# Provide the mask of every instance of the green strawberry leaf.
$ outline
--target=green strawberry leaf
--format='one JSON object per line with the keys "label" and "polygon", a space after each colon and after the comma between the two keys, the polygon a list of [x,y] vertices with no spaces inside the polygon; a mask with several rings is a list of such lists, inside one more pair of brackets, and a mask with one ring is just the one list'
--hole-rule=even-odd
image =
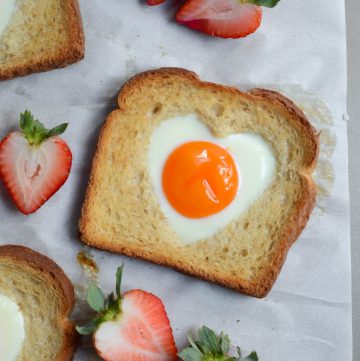
{"label": "green strawberry leaf", "polygon": [[20,114],[20,128],[24,136],[28,141],[30,145],[39,145],[45,140],[51,137],[59,135],[63,133],[66,129],[68,125],[67,123],[64,123],[51,129],[46,129],[42,123],[38,120],[34,118],[30,111],[25,110],[25,112]]}
{"label": "green strawberry leaf", "polygon": [[221,350],[220,347],[218,338],[214,331],[205,326],[203,326],[199,329],[198,334],[199,340],[207,351],[213,353],[219,352]]}
{"label": "green strawberry leaf", "polygon": [[104,310],[105,306],[105,298],[100,288],[95,284],[91,284],[88,290],[87,297],[87,301],[91,308],[94,310],[98,312],[102,312]]}
{"label": "green strawberry leaf", "polygon": [[221,351],[225,354],[227,354],[229,352],[230,346],[230,341],[229,337],[222,332],[221,331],[220,338],[220,345]]}
{"label": "green strawberry leaf", "polygon": [[244,358],[242,358],[238,361],[259,361],[259,359],[256,352],[254,351],[252,352],[247,356]]}
{"label": "green strawberry leaf", "polygon": [[85,325],[81,326],[76,326],[76,329],[79,334],[84,335],[90,335],[94,333],[98,325],[96,319],[90,319]]}
{"label": "green strawberry leaf", "polygon": [[255,4],[261,6],[272,8],[275,7],[280,0],[247,0],[243,1],[243,2]]}
{"label": "green strawberry leaf", "polygon": [[108,295],[108,297],[105,302],[105,308],[108,308],[112,306],[115,302],[115,297],[113,291],[112,293]]}
{"label": "green strawberry leaf", "polygon": [[63,133],[64,133],[68,126],[68,123],[64,123],[57,126],[48,131],[48,137],[57,136]]}
{"label": "green strawberry leaf", "polygon": [[116,275],[116,293],[119,298],[121,295],[121,283],[122,279],[123,265],[119,266],[121,267],[118,267]]}
{"label": "green strawberry leaf", "polygon": [[184,361],[258,361],[258,357],[255,351],[246,357],[241,359],[241,351],[239,347],[237,347],[239,357],[233,357],[228,354],[230,347],[230,340],[228,336],[222,332],[219,336],[212,330],[205,326],[202,326],[198,331],[198,341],[194,341],[192,337],[188,336],[190,347],[186,348],[178,354],[179,358]]}
{"label": "green strawberry leaf", "polygon": [[178,355],[179,358],[184,361],[202,361],[203,357],[203,355],[198,351],[197,350],[190,347],[188,347],[181,351]]}
{"label": "green strawberry leaf", "polygon": [[198,347],[200,346],[201,348],[201,344],[200,343],[196,343],[193,339],[191,335],[188,335],[188,339],[191,347],[197,351],[201,354],[204,352]]}

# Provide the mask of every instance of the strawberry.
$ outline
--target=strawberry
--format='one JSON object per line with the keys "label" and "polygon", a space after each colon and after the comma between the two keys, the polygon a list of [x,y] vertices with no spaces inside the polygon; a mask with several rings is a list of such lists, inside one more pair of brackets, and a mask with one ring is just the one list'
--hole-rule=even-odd
{"label": "strawberry", "polygon": [[11,197],[20,211],[25,214],[29,214],[34,212],[39,208],[62,186],[68,177],[71,168],[72,160],[72,155],[70,150],[65,141],[57,137],[64,132],[68,124],[64,123],[50,130],[45,128],[42,123],[35,119],[29,111],[25,111],[20,117],[20,127],[21,131],[14,131],[7,135],[0,143],[0,173],[6,188],[9,192]]}
{"label": "strawberry", "polygon": [[[187,0],[180,9],[175,17],[178,23],[183,24],[193,29],[201,31],[212,36],[216,36],[226,38],[237,38],[244,37],[256,31],[260,25],[262,17],[262,10],[260,6],[264,6],[270,8],[275,7],[280,0]],[[147,5],[157,5],[162,3],[166,0],[147,0]]]}
{"label": "strawberry", "polygon": [[129,291],[121,295],[120,289],[121,285],[122,266],[117,269],[116,280],[116,299],[113,292],[106,299],[100,289],[94,284],[89,286],[87,300],[90,307],[98,313],[83,326],[77,327],[79,333],[85,335],[93,335],[94,346],[100,357],[107,361],[178,361],[177,352],[169,320],[162,301],[153,294],[137,289]]}
{"label": "strawberry", "polygon": [[248,1],[236,0],[188,0],[180,9],[176,16],[177,22],[210,35],[226,38],[237,38],[244,37],[256,31],[260,25],[262,17],[262,10],[258,5],[251,3],[245,3]]}
{"label": "strawberry", "polygon": [[[180,9],[175,17],[178,23],[183,24],[193,29],[201,31],[212,36],[216,36],[226,38],[237,38],[244,37],[256,31],[260,25],[262,17],[262,10],[260,6],[263,6],[271,8],[275,7],[280,0],[187,0]],[[166,0],[147,0],[147,5],[157,5],[162,3]]]}
{"label": "strawberry", "polygon": [[220,336],[216,335],[214,331],[203,325],[198,331],[198,341],[195,342],[189,334],[188,338],[190,345],[179,353],[179,358],[184,361],[258,361],[258,357],[255,351],[252,352],[247,356],[243,358],[241,355],[241,351],[238,346],[237,349],[238,357],[232,357],[228,355],[230,348],[230,340],[228,336],[221,332]]}
{"label": "strawberry", "polygon": [[161,4],[165,2],[165,0],[147,0],[147,4],[151,6],[157,5]]}

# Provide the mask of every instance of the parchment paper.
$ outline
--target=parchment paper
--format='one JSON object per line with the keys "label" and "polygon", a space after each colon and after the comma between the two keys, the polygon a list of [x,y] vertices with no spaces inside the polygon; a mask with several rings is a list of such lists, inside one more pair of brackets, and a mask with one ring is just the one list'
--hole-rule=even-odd
{"label": "parchment paper", "polygon": [[[74,161],[70,178],[59,192],[36,213],[26,218],[15,209],[1,185],[0,190],[0,243],[25,244],[54,258],[79,287],[87,282],[75,256],[84,247],[78,241],[77,225],[98,132],[107,114],[116,107],[115,98],[122,84],[132,75],[140,71],[163,66],[179,66],[195,71],[205,80],[247,88],[266,84],[292,94],[307,108],[307,97],[301,100],[299,94],[310,93],[329,107],[332,121],[317,126],[328,131],[333,140],[323,157],[331,163],[317,177],[321,183],[333,178],[320,198],[321,205],[314,212],[306,229],[291,250],[278,280],[269,296],[260,301],[149,263],[90,249],[100,269],[99,281],[107,292],[113,288],[115,269],[121,262],[125,263],[124,289],[142,288],[160,296],[165,303],[179,348],[185,345],[187,333],[204,324],[229,334],[234,344],[239,344],[246,351],[256,349],[262,361],[324,361],[351,360],[351,316],[348,175],[346,126],[346,74],[344,1],[332,0],[330,6],[326,0],[282,0],[274,10],[265,9],[261,29],[250,37],[240,40],[226,40],[207,37],[177,25],[172,19],[175,11],[175,1],[160,7],[148,7],[138,0],[80,0],[86,35],[86,57],[84,61],[65,69],[0,83],[0,137],[17,126],[19,113],[27,108],[49,126],[68,120],[70,125],[64,137],[73,151]],[[90,348],[82,348],[77,354],[76,361],[97,359]]]}

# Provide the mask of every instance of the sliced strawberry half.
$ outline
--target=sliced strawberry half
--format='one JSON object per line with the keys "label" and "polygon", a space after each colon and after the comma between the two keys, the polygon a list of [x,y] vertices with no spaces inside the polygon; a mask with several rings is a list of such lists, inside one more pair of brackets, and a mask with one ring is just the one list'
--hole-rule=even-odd
{"label": "sliced strawberry half", "polygon": [[20,127],[21,131],[16,131],[9,134],[0,142],[0,171],[3,181],[13,200],[20,211],[25,214],[29,214],[34,212],[40,207],[62,186],[68,177],[70,172],[72,161],[72,154],[66,142],[57,136],[65,131],[67,124],[65,123],[50,130],[46,129],[38,120],[34,119],[32,115],[29,111],[25,111],[20,117]]}
{"label": "sliced strawberry half", "polygon": [[237,38],[244,37],[254,32],[260,25],[262,17],[262,9],[257,5],[248,3],[238,0],[188,0],[180,9],[176,16],[177,22],[210,35],[226,38]]}
{"label": "sliced strawberry half", "polygon": [[147,4],[151,6],[158,5],[163,3],[167,0],[147,0]]}
{"label": "sliced strawberry half", "polygon": [[94,284],[89,287],[87,300],[89,304],[97,313],[86,325],[77,328],[78,332],[85,335],[93,334],[94,347],[101,358],[107,361],[178,361],[177,352],[169,320],[162,302],[158,297],[142,290],[132,290],[121,295],[120,290],[122,271],[122,266],[117,270],[116,292],[117,298],[112,292],[106,300],[101,290]]}

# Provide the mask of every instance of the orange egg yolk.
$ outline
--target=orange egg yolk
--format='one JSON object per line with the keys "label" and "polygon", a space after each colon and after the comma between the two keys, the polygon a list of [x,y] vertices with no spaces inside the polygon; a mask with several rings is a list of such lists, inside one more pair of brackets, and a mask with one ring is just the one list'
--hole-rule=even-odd
{"label": "orange egg yolk", "polygon": [[235,197],[239,186],[239,179],[237,169],[234,160],[228,151],[219,145],[210,142],[200,141],[193,141],[184,144],[175,149],[168,158],[163,169],[162,182],[164,192],[170,204],[181,214],[189,218],[203,218],[219,212],[229,205]]}

